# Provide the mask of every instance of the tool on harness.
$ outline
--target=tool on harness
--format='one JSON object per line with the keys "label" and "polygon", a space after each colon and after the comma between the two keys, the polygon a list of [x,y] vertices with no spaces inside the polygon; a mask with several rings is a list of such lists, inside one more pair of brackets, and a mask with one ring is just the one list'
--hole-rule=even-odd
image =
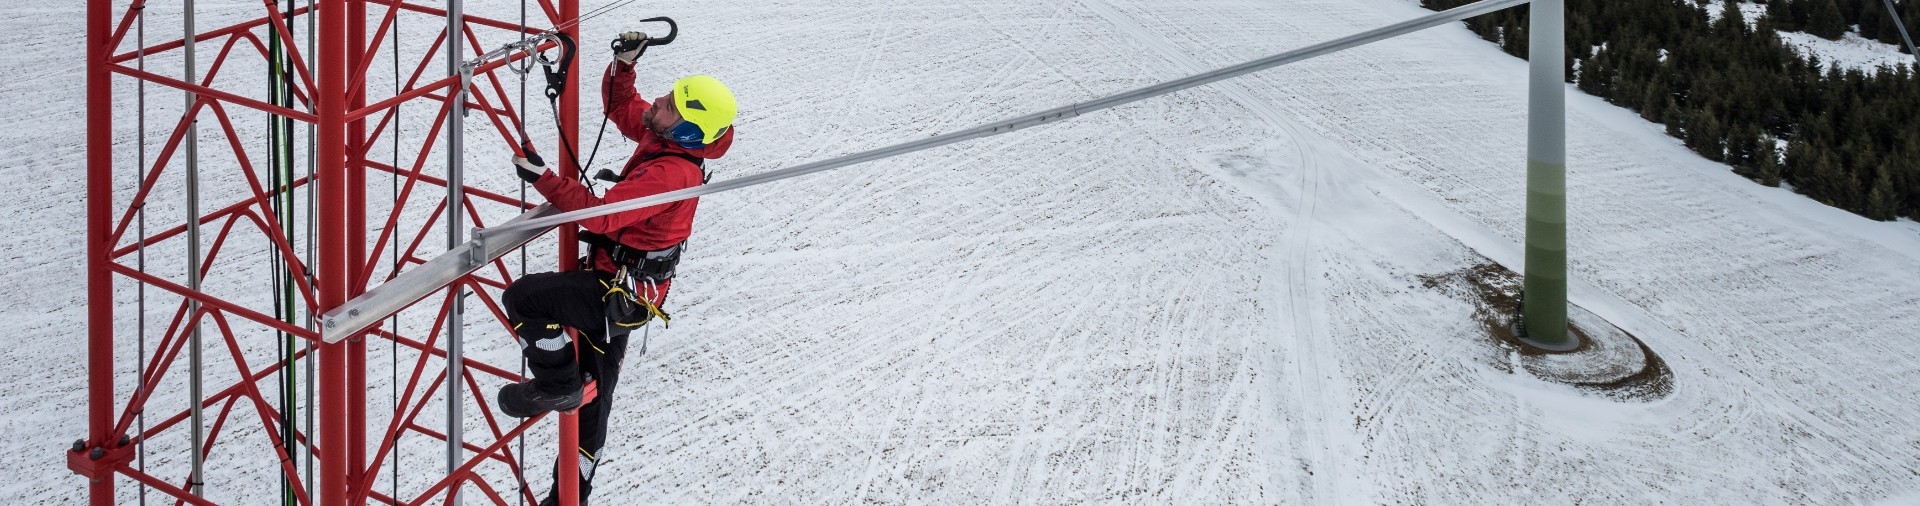
{"label": "tool on harness", "polygon": [[[670,316],[652,302],[650,295],[658,284],[635,276],[633,269],[623,266],[609,280],[601,281],[608,291],[602,297],[605,304],[606,323],[606,338],[610,341],[615,335],[624,335],[646,325],[657,317],[664,328],[670,325]],[[644,286],[649,293],[643,294],[635,289]]]}

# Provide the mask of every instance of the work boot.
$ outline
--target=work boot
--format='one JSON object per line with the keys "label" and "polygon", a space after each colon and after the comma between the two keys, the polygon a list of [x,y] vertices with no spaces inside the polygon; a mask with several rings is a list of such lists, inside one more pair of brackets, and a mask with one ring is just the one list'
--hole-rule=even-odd
{"label": "work boot", "polygon": [[582,405],[582,391],[576,390],[567,394],[551,394],[535,389],[531,382],[509,384],[502,387],[498,393],[497,404],[503,414],[518,418],[525,418],[539,415],[548,411],[574,409]]}

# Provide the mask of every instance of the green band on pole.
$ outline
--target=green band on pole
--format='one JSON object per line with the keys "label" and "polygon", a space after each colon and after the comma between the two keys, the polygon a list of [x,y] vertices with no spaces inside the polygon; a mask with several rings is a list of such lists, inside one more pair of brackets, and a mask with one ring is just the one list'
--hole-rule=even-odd
{"label": "green band on pole", "polygon": [[1549,348],[1570,347],[1567,331],[1567,264],[1565,206],[1565,165],[1529,160],[1524,286],[1524,318],[1528,340]]}

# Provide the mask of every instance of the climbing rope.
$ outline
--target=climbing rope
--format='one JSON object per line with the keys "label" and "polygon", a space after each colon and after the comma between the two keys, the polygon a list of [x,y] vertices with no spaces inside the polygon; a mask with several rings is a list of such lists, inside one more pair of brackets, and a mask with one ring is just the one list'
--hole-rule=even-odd
{"label": "climbing rope", "polygon": [[[306,230],[307,244],[306,259],[316,259],[317,241],[312,240],[317,234],[317,184],[314,184],[318,159],[317,149],[318,143],[316,124],[308,123],[307,176],[307,215]],[[306,408],[304,420],[305,434],[309,435],[306,454],[306,489],[310,494],[317,490],[315,483],[317,475],[316,454],[312,451],[316,408],[317,367],[307,367],[306,372],[305,392]],[[316,16],[307,15],[307,32],[308,54],[312,54],[317,45]],[[316,355],[314,342],[306,339],[303,345],[305,356],[312,361]],[[305,269],[308,286],[317,286],[316,269]],[[310,310],[303,326],[309,330],[314,330],[313,318]],[[308,100],[309,113],[317,113],[317,100]],[[309,13],[315,12],[315,0],[308,0],[307,8]]]}
{"label": "climbing rope", "polygon": [[[527,505],[527,499],[531,493],[530,486],[525,478],[526,470],[524,460],[526,453],[526,435],[523,431],[516,439],[516,453],[514,477],[519,487],[520,493],[516,494],[516,500],[523,506]],[[516,117],[517,128],[522,136],[523,144],[527,141],[525,131],[525,105],[527,97],[527,77],[529,68],[515,71],[519,76],[518,89],[518,104],[520,115]],[[515,279],[525,278],[528,259],[528,250],[521,247],[518,272]],[[525,27],[527,22],[527,0],[520,0],[519,26]],[[528,185],[526,181],[520,179],[518,199],[524,206]],[[518,377],[524,378],[528,376],[527,361],[523,355],[519,361]],[[529,39],[523,30],[520,34],[522,44],[526,44]],[[515,70],[509,65],[509,70]],[[529,67],[534,63],[528,62]]]}
{"label": "climbing rope", "polygon": [[[293,188],[293,124],[290,118],[269,113],[270,133],[268,165],[271,171],[269,182],[272,193],[272,211],[281,225],[282,235],[290,246],[294,242],[295,196]],[[280,413],[280,440],[276,442],[292,457],[297,450],[298,387],[295,378],[298,373],[298,343],[294,333],[279,331],[278,336]],[[274,315],[277,320],[289,323],[297,323],[295,284],[289,260],[271,240],[266,247],[273,271],[272,284]],[[268,70],[269,74],[269,100],[274,105],[291,108],[293,104],[289,67],[291,63],[276,27],[269,26]],[[281,503],[288,506],[298,504],[294,488],[300,468],[296,467],[296,476],[281,478]],[[293,5],[291,1],[286,5],[285,15],[291,18]]]}
{"label": "climbing rope", "polygon": [[[390,405],[395,413],[400,412],[399,401],[400,382],[399,378],[398,339],[390,339]],[[401,95],[401,67],[399,58],[401,34],[400,17],[394,16],[392,23],[391,49],[394,77],[394,95]],[[391,143],[391,166],[400,167],[400,147],[402,124],[402,104],[396,104],[394,110]],[[391,497],[399,497],[400,470],[404,456],[404,446],[396,444],[393,450]],[[397,272],[402,266],[399,254],[399,235],[395,227],[388,227],[387,233],[392,246],[389,252],[392,269]],[[399,170],[391,172],[391,189],[393,206],[400,206],[400,183]],[[397,313],[389,318],[389,328],[399,330],[399,318]]]}

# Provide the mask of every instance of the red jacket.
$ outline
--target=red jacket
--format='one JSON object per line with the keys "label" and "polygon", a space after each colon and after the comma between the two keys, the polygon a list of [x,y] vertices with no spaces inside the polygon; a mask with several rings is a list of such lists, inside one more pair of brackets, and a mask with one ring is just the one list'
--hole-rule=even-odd
{"label": "red jacket", "polygon": [[[604,76],[602,90],[608,118],[624,136],[638,143],[634,153],[620,173],[622,180],[608,189],[603,197],[593,195],[577,180],[558,176],[549,170],[533,184],[534,188],[560,211],[570,211],[703,185],[703,173],[700,167],[676,154],[689,154],[702,159],[718,159],[726,153],[733,139],[733,128],[713,143],[698,149],[688,150],[661,138],[646,127],[643,117],[652,102],[639,96],[634,87],[635,75],[631,66],[615,62]],[[658,250],[682,243],[690,234],[699,198],[695,198],[577,221],[586,230],[608,236],[627,246],[642,250]],[[617,267],[604,255],[594,255],[593,269],[611,272]]]}

